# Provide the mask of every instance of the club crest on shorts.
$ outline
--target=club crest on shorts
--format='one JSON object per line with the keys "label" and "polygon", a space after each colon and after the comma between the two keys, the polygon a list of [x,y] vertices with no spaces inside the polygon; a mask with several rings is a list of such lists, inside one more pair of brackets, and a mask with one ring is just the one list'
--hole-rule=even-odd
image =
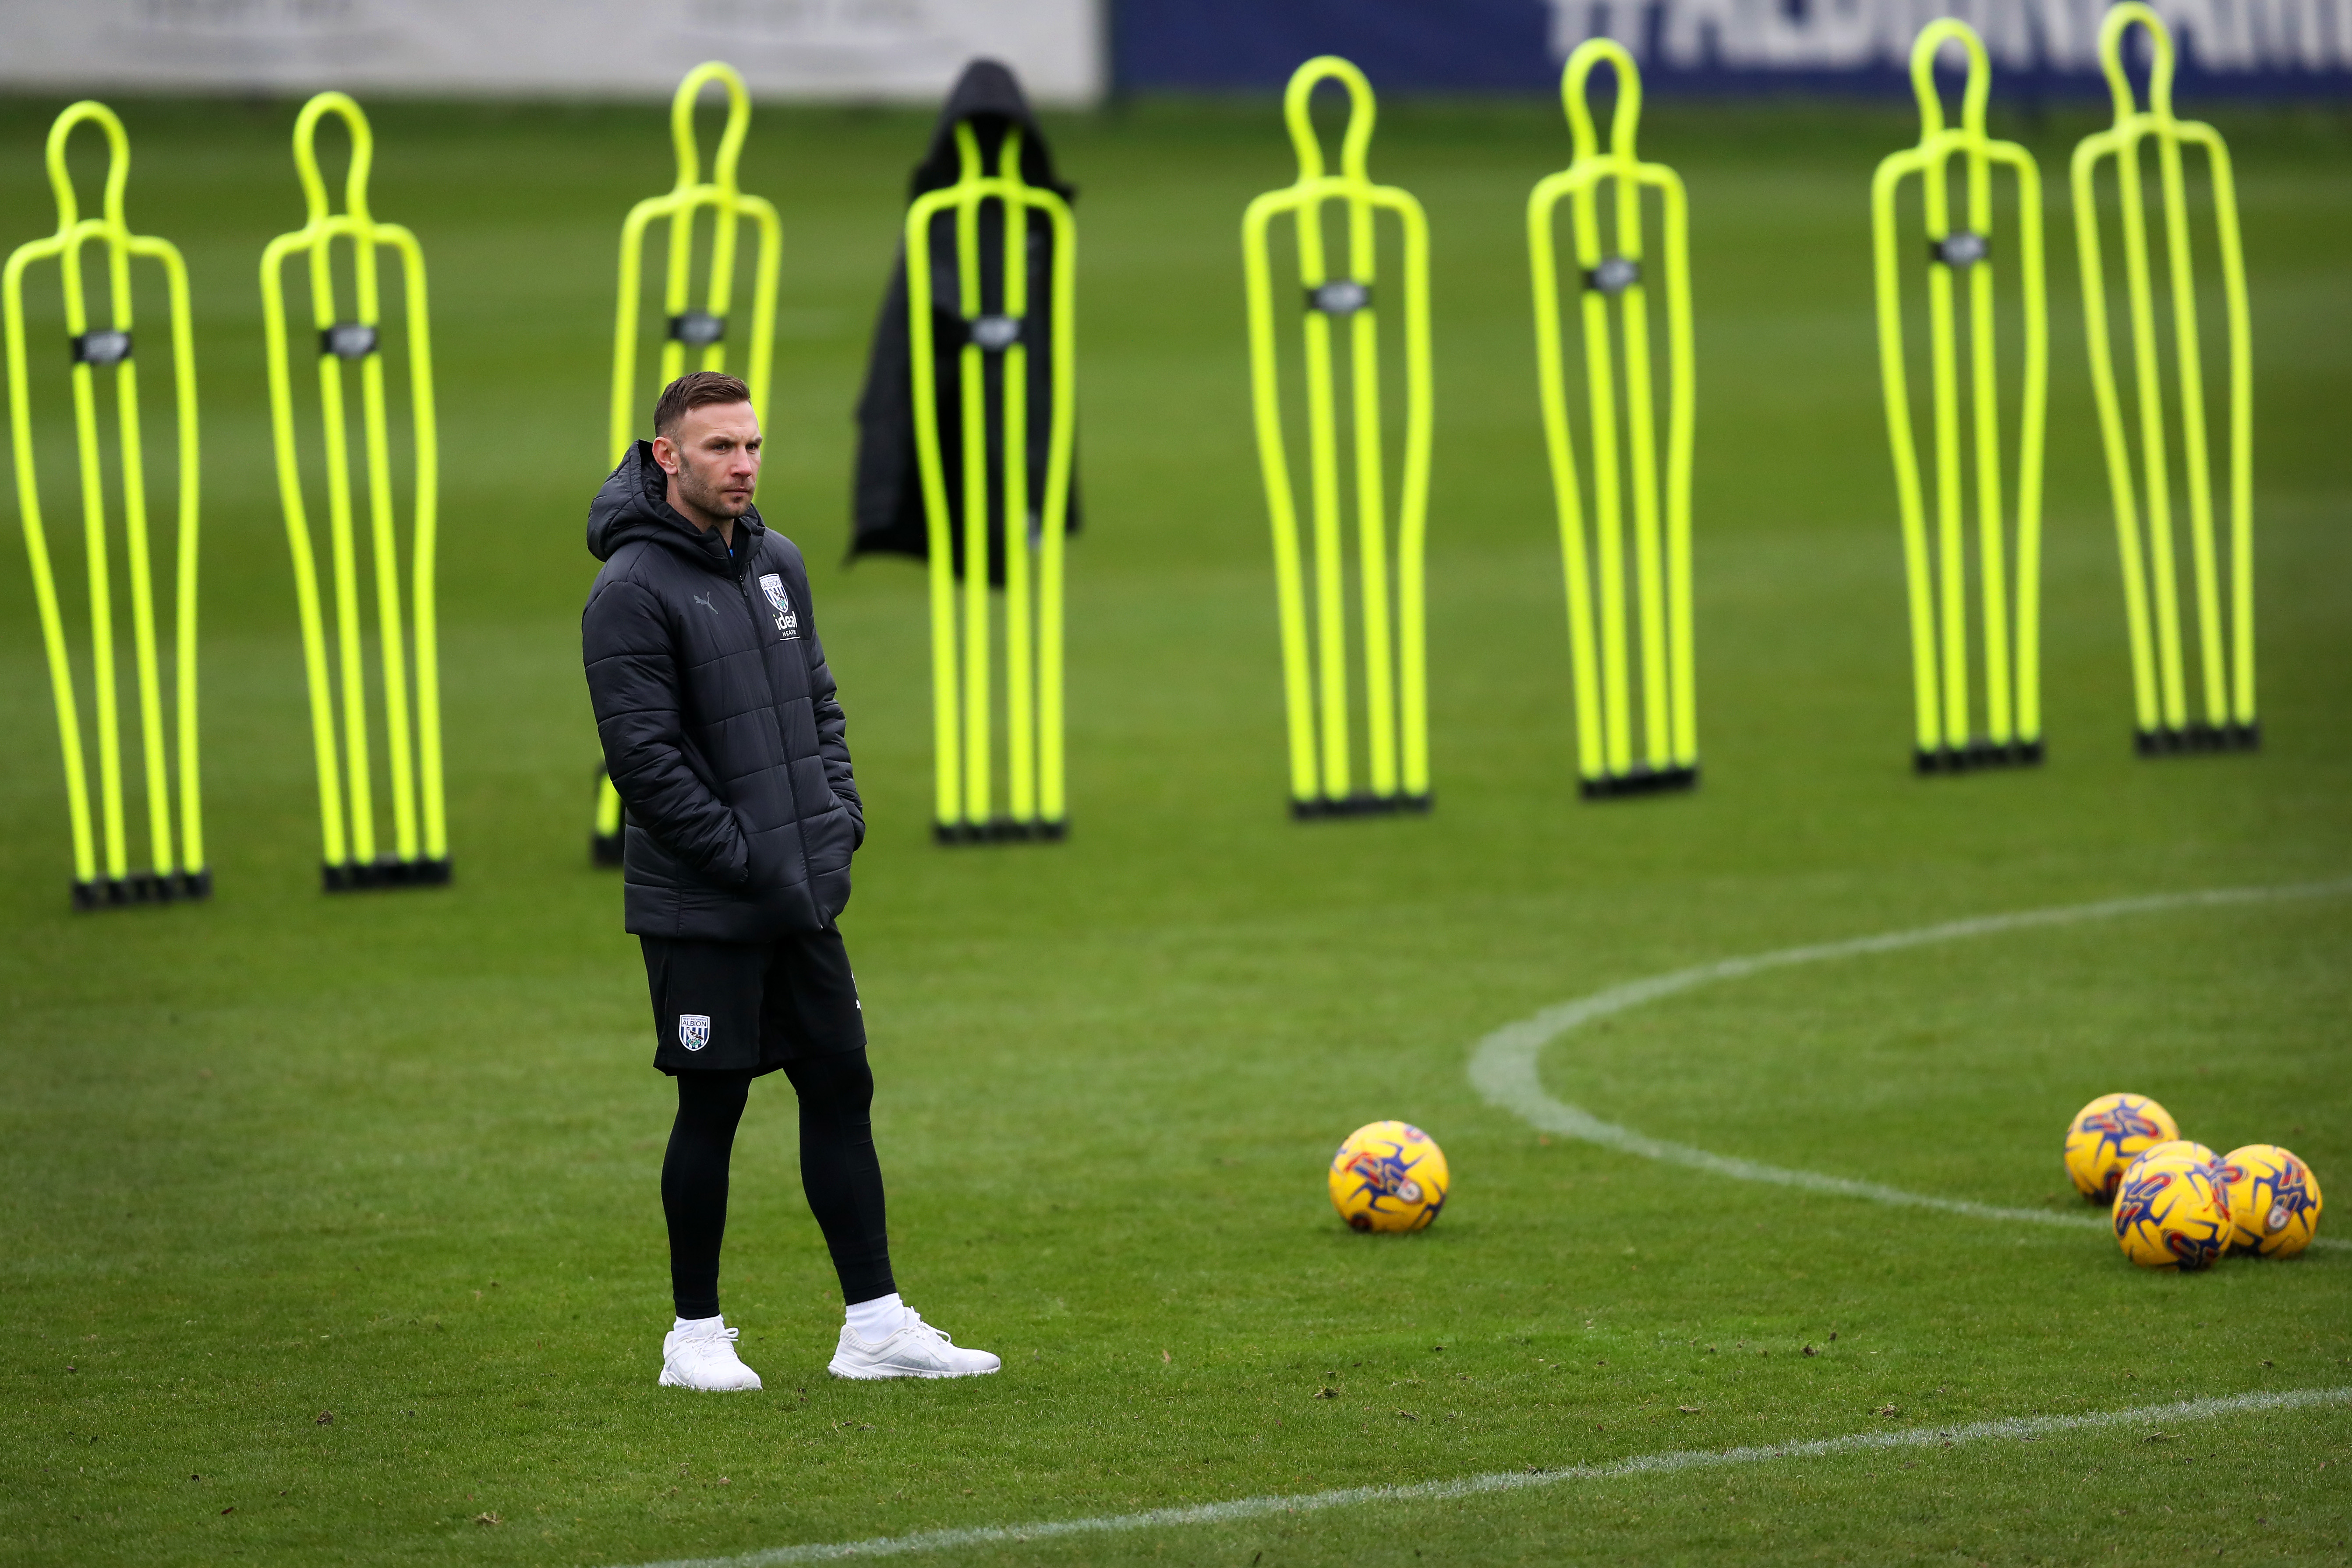
{"label": "club crest on shorts", "polygon": [[680,1045],[689,1052],[698,1051],[709,1045],[711,1036],[709,1016],[702,1015],[682,1014],[679,1016],[678,1033]]}
{"label": "club crest on shorts", "polygon": [[760,584],[773,610],[776,626],[782,637],[787,640],[798,638],[797,616],[792,605],[781,574],[768,574],[761,576]]}

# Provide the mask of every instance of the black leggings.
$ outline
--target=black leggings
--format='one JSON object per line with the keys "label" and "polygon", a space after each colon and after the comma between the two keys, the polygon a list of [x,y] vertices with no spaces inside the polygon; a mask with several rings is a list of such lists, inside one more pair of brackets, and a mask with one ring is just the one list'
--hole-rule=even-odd
{"label": "black leggings", "polygon": [[[798,1094],[802,1176],[805,1195],[827,1242],[845,1301],[851,1304],[895,1293],[887,1250],[883,1189],[869,1121],[873,1082],[865,1051],[861,1048],[790,1062],[783,1068]],[[675,1307],[678,1318],[698,1319],[719,1316],[718,1276],[726,1215],[731,1148],[753,1075],[748,1071],[685,1071],[677,1073],[678,1110],[662,1170],[661,1191],[670,1242]]]}

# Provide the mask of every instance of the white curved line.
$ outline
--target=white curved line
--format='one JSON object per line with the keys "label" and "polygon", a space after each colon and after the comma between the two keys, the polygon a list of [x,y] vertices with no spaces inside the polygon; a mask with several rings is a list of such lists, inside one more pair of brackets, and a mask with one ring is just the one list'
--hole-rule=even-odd
{"label": "white curved line", "polygon": [[1927,1425],[1863,1432],[1832,1438],[1712,1449],[1679,1449],[1589,1463],[1490,1473],[1408,1484],[1369,1486],[1169,1507],[1128,1514],[930,1530],[901,1535],[782,1546],[736,1555],[673,1560],[640,1568],[780,1568],[804,1563],[906,1555],[1142,1530],[1217,1525],[1371,1504],[1407,1503],[1525,1491],[1572,1483],[1893,1449],[1941,1447],[1995,1439],[2033,1440],[2074,1432],[2207,1420],[2242,1414],[2323,1408],[2352,1404],[2352,1387],[2340,1386],[2249,1393],[2074,1415],[1999,1418],[1946,1426]]}
{"label": "white curved line", "polygon": [[[2029,929],[2168,910],[2352,894],[2352,879],[2320,883],[2162,894],[1972,918],[1923,928],[1731,958],[1624,984],[1551,1007],[1492,1032],[1475,1047],[1468,1068],[1471,1082],[1487,1101],[1542,1130],[1634,1154],[1730,1177],[1986,1219],[2076,1227],[2106,1225],[2105,1217],[2092,1213],[2009,1207],[1919,1194],[1879,1184],[1766,1163],[1664,1141],[1600,1119],[1549,1094],[1539,1080],[1538,1061],[1542,1048],[1561,1036],[1595,1020],[1712,984],[1789,967]],[[2314,1246],[2342,1247],[2345,1242],[2315,1239]]]}

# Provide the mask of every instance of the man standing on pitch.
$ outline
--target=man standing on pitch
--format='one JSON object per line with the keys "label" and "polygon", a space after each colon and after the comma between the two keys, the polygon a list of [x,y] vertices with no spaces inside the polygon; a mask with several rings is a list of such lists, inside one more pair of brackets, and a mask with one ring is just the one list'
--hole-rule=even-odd
{"label": "man standing on pitch", "polygon": [[849,898],[851,857],[865,835],[841,710],[814,625],[803,557],[752,509],[762,438],[743,382],[699,371],[673,381],[657,401],[653,441],[635,443],[591,504],[587,546],[604,563],[583,616],[583,658],[608,771],[627,809],[624,865],[625,928],[641,939],[656,1017],[656,1068],[676,1078],[679,1106],[661,1173],[677,1321],[665,1341],[661,1384],[708,1390],[759,1389],[719,1312],[718,1278],[732,1142],[752,1079],[781,1068],[798,1094],[803,1184],[840,1278],[848,1316],[828,1370],[844,1378],[943,1377],[996,1372],[997,1356],[959,1347],[899,1301],[888,1260],[883,1192],[868,1116],[872,1092],[862,1014],[836,918]]}

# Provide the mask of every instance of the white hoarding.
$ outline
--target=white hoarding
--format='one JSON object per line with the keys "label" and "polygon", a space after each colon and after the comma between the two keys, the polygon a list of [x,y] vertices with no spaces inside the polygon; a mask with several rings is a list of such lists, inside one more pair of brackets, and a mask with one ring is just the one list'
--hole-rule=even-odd
{"label": "white hoarding", "polygon": [[987,55],[1012,66],[1035,100],[1064,104],[1094,102],[1107,88],[1099,0],[0,0],[0,85],[59,90],[133,88],[207,91],[308,91],[327,87],[391,92],[555,96],[666,96],[687,69],[708,58],[728,59],[761,96],[841,100],[938,100],[969,58]]}

